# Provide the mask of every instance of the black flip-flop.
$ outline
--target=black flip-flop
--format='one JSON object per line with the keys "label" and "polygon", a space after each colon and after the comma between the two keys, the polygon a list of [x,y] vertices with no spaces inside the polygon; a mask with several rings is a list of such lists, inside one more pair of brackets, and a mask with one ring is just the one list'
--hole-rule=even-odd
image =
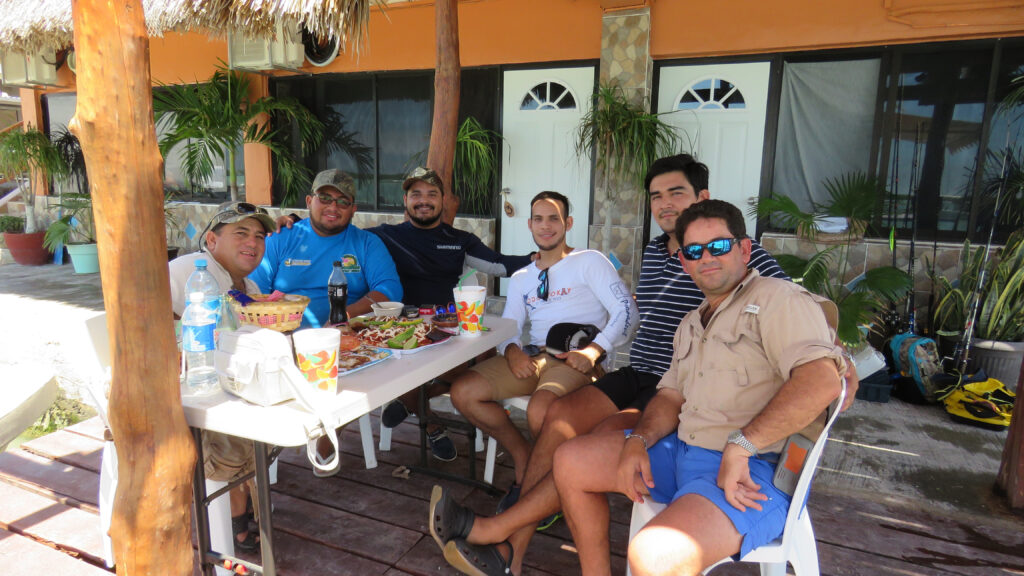
{"label": "black flip-flop", "polygon": [[[461,572],[470,576],[507,576],[512,574],[509,564],[501,554],[496,544],[478,545],[470,544],[463,538],[457,538],[448,542],[444,548],[444,555],[449,564]],[[501,543],[508,546],[511,560],[514,556],[514,551],[510,542],[506,541]]]}
{"label": "black flip-flop", "polygon": [[432,490],[429,510],[430,516],[429,522],[430,534],[443,552],[447,543],[454,538],[466,538],[470,532],[475,519],[473,512],[455,502],[443,487],[435,485]]}

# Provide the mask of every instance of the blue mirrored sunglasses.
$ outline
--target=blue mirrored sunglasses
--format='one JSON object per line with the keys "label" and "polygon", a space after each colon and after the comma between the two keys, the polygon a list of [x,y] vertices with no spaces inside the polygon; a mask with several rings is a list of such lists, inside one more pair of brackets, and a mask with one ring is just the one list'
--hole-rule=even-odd
{"label": "blue mirrored sunglasses", "polygon": [[692,261],[696,261],[702,258],[705,248],[711,256],[717,257],[729,253],[733,247],[739,240],[738,238],[719,238],[704,244],[695,243],[686,245],[681,248],[681,254],[682,258]]}
{"label": "blue mirrored sunglasses", "polygon": [[536,291],[537,297],[547,302],[549,296],[548,269],[545,269],[540,272],[538,278],[540,282]]}

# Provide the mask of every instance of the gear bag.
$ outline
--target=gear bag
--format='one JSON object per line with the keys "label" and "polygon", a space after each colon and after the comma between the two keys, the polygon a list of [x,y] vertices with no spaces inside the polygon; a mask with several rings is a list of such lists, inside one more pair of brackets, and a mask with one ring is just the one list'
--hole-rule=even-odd
{"label": "gear bag", "polygon": [[906,401],[919,404],[935,403],[940,400],[939,390],[945,386],[936,381],[935,376],[943,373],[937,346],[934,340],[910,333],[894,336],[890,342],[890,350],[893,368],[898,375],[895,388],[896,395]]}

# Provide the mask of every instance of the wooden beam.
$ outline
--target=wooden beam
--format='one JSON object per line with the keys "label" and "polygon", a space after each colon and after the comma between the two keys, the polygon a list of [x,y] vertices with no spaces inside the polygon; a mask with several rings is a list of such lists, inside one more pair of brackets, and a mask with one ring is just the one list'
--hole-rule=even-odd
{"label": "wooden beam", "polygon": [[153,120],[148,39],[141,0],[73,0],[73,16],[78,75],[77,111],[70,128],[80,139],[89,173],[98,235],[100,267],[112,354],[113,380],[109,403],[110,424],[118,452],[118,480],[111,529],[118,574],[192,574],[193,558],[190,537],[191,476],[196,456],[181,405],[166,260],[161,163]]}
{"label": "wooden beam", "polygon": [[435,5],[437,51],[434,92],[434,105],[430,144],[427,162],[428,167],[434,169],[442,179],[446,192],[442,220],[449,224],[453,222],[460,203],[453,186],[452,177],[458,122],[461,77],[458,32],[458,13],[456,0],[436,0]]}

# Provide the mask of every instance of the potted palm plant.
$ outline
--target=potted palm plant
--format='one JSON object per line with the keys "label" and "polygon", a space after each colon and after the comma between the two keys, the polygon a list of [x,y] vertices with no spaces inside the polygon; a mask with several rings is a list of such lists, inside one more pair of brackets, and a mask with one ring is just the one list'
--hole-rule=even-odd
{"label": "potted palm plant", "polygon": [[[933,272],[932,277],[935,287],[935,307],[933,313],[933,323],[938,333],[953,337],[960,337],[964,328],[969,325],[968,318],[977,298],[977,315],[973,320],[973,337],[969,356],[972,360],[970,369],[983,368],[988,375],[998,379],[1011,387],[1015,387],[1024,357],[1024,229],[1019,229],[1010,235],[1005,246],[985,263],[986,246],[977,246],[972,250],[969,241],[965,242],[961,256],[959,277],[953,282]],[[984,268],[985,277],[978,290],[978,278]]]}
{"label": "potted palm plant", "polygon": [[624,196],[630,191],[643,190],[643,178],[651,164],[658,158],[677,152],[681,142],[675,128],[661,120],[658,114],[648,112],[641,104],[632,102],[618,85],[601,85],[596,95],[595,102],[581,120],[577,130],[576,151],[581,158],[593,150],[595,168],[600,174],[607,204],[605,211],[602,251],[607,254],[610,248],[613,206],[611,202]]}
{"label": "potted palm plant", "polygon": [[76,273],[95,273],[99,270],[95,228],[88,178],[84,156],[78,138],[65,128],[61,128],[53,133],[53,143],[68,169],[56,178],[59,192],[58,201],[50,207],[58,209],[58,218],[48,227],[44,239],[44,246],[53,252],[66,246]]}
{"label": "potted palm plant", "polygon": [[214,175],[216,162],[225,165],[231,201],[238,200],[238,177],[235,167],[236,153],[243,144],[254,143],[266,146],[274,156],[276,172],[284,190],[299,197],[305,193],[308,182],[308,171],[293,157],[286,144],[275,137],[277,132],[269,123],[260,121],[268,115],[298,129],[303,147],[308,150],[318,146],[323,136],[323,125],[309,110],[293,99],[268,97],[251,99],[249,76],[221,67],[205,82],[193,84],[161,85],[161,89],[154,92],[154,111],[157,124],[164,132],[158,146],[164,158],[177,145],[184,145],[183,164],[190,186],[201,185]]}
{"label": "potted palm plant", "polygon": [[[877,180],[860,173],[851,173],[823,182],[829,196],[829,202],[813,206],[811,211],[803,211],[791,198],[775,194],[762,198],[751,211],[759,218],[771,218],[781,226],[793,229],[799,237],[821,243],[824,247],[807,258],[784,254],[775,255],[779,264],[793,279],[812,292],[827,297],[839,307],[838,337],[848,347],[859,347],[866,337],[859,327],[872,323],[878,312],[903,299],[912,287],[912,280],[907,273],[892,266],[881,266],[867,270],[852,281],[843,283],[849,272],[851,246],[861,238],[867,225],[873,219],[879,185]],[[824,235],[819,229],[821,221],[827,217],[846,219],[847,231]]]}
{"label": "potted palm plant", "polygon": [[35,215],[35,199],[39,183],[49,181],[50,176],[58,176],[67,173],[67,165],[60,153],[46,135],[33,127],[26,130],[11,129],[0,134],[0,171],[19,184],[25,207],[25,215],[21,232],[15,232],[16,226],[11,222],[6,226],[12,230],[5,232],[5,241],[17,263],[27,265],[36,265],[45,264],[50,258],[43,246],[44,232],[38,231]]}
{"label": "potted palm plant", "polygon": [[42,241],[43,233],[25,234],[25,217],[10,215],[1,215],[0,220],[0,230],[3,234],[5,246],[7,247],[16,263],[23,265],[39,265],[46,264],[51,258],[50,252],[43,248]]}

